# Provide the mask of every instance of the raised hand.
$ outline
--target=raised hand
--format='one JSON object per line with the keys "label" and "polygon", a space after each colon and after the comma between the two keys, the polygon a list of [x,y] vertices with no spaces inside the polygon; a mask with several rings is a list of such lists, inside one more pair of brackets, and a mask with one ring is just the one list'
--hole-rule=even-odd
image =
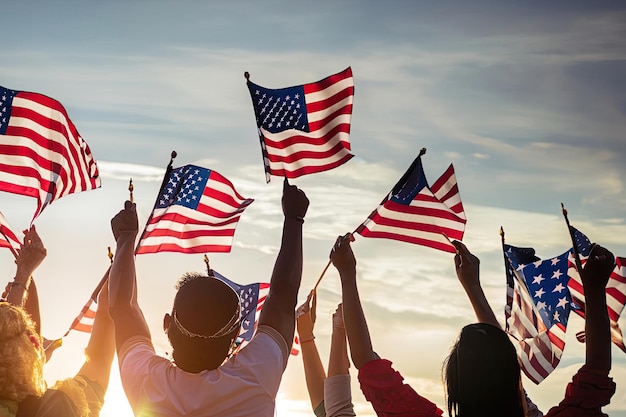
{"label": "raised hand", "polygon": [[457,250],[454,260],[456,273],[459,280],[466,289],[469,286],[476,285],[480,286],[479,273],[480,260],[468,250],[466,246],[461,242],[456,240],[451,243]]}
{"label": "raised hand", "polygon": [[595,244],[592,249],[586,264],[583,269],[581,276],[585,291],[604,291],[610,276],[615,266],[615,259],[613,254],[605,248],[599,245]]}
{"label": "raised hand", "polygon": [[112,231],[115,239],[117,241],[120,235],[124,233],[130,233],[136,235],[138,231],[138,220],[136,210],[136,205],[127,200],[124,205],[124,209],[114,216],[111,222]]}
{"label": "raised hand", "polygon": [[342,280],[344,279],[342,272],[354,271],[356,267],[356,260],[353,252],[351,248],[352,234],[348,233],[338,237],[330,254],[330,258],[333,264],[338,270],[342,276]]}
{"label": "raised hand", "polygon": [[30,229],[24,231],[24,242],[15,261],[19,269],[23,269],[24,273],[29,275],[33,273],[38,266],[40,265],[47,255],[47,251],[42,240],[38,234],[34,225],[32,225]]}
{"label": "raised hand", "polygon": [[289,185],[287,178],[285,178],[283,185],[282,207],[284,215],[286,219],[294,219],[303,221],[309,205],[309,201],[304,192],[294,185]]}

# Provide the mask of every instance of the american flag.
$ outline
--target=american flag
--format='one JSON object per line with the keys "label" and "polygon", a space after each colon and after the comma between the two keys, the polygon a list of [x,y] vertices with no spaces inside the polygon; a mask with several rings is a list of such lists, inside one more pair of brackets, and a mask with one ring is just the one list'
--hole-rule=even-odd
{"label": "american flag", "polygon": [[451,165],[433,185],[429,186],[423,170],[420,154],[392,190],[383,200],[375,211],[355,231],[365,237],[369,237],[393,239],[430,247],[448,252],[457,251],[450,243],[448,239],[462,240],[465,226],[466,220],[453,166]]}
{"label": "american flag", "polygon": [[10,249],[16,257],[21,247],[21,243],[19,238],[17,236],[12,230],[8,222],[2,213],[0,211],[0,248],[4,247]]}
{"label": "american flag", "polygon": [[53,201],[71,193],[89,190],[100,187],[100,180],[96,163],[87,144],[80,135],[61,104],[57,101],[41,94],[7,89],[0,86],[0,191],[4,191],[37,198],[38,202],[34,218],[38,216],[45,207]]}
{"label": "american flag", "polygon": [[[62,337],[66,337],[70,332],[74,330],[87,333],[91,333],[93,329],[93,325],[96,314],[98,297],[104,285],[107,285],[107,282],[110,270],[109,268],[104,275],[92,293],[90,297],[72,323],[67,331]],[[112,262],[112,254],[111,257]]]}
{"label": "american flag", "polygon": [[177,252],[187,253],[214,252],[230,252],[237,221],[243,212],[254,200],[242,197],[235,189],[232,183],[217,172],[194,165],[186,165],[179,168],[172,169],[157,200],[155,207],[142,236],[136,253]]}
{"label": "american flag", "polygon": [[[626,302],[626,258],[616,257],[616,266],[610,277],[606,287],[607,308],[611,327],[611,335],[613,343],[623,351],[626,352],[622,333],[618,323],[619,318]],[[568,285],[573,300],[577,308],[573,310],[584,319],[585,317],[585,299],[583,286],[573,253],[568,260],[568,274],[570,278]],[[587,260],[592,246],[588,238],[581,232],[574,227],[570,226],[574,238],[578,247],[583,249],[580,252],[580,257],[583,268]]]}
{"label": "american flag", "polygon": [[520,248],[503,244],[507,282],[506,331],[519,342],[518,352],[521,368],[528,378],[537,384],[544,380],[557,366],[560,361],[565,345],[565,336],[569,314],[573,306],[570,294],[567,288],[568,276],[568,260],[571,250],[551,259],[541,260],[535,256],[533,248]]}
{"label": "american flag", "polygon": [[[239,294],[241,305],[241,315],[242,319],[239,334],[237,338],[237,352],[247,345],[252,340],[258,325],[258,320],[265,301],[269,293],[270,287],[270,283],[256,283],[245,285],[240,285],[228,279],[214,270],[211,270],[213,276],[218,279],[224,282],[232,288]],[[300,352],[298,339],[295,335],[293,346],[291,352],[292,355],[296,355]]]}
{"label": "american flag", "polygon": [[304,175],[325,171],[341,165],[352,158],[349,139],[354,89],[354,85],[351,68],[349,67],[343,71],[314,83],[279,89],[270,89],[254,84],[248,80],[247,84],[252,99],[261,145],[267,181],[270,182],[270,175],[294,178]]}

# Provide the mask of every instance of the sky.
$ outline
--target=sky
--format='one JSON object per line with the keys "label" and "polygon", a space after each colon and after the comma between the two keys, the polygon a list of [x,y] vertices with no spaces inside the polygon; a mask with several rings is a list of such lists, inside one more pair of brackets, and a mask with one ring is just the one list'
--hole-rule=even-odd
{"label": "sky", "polygon": [[[243,73],[248,70],[253,82],[272,89],[316,81],[352,66],[355,92],[350,141],[355,158],[337,169],[292,180],[306,192],[311,202],[304,226],[304,269],[299,301],[303,301],[323,269],[336,236],[354,230],[381,201],[424,146],[424,170],[431,184],[453,162],[468,221],[463,241],[481,260],[481,282],[500,322],[504,321],[505,279],[499,231],[503,226],[507,244],[535,247],[541,259],[556,256],[572,246],[559,204],[565,203],[572,224],[619,256],[626,256],[626,215],[624,132],[626,128],[626,8],[621,2],[523,1],[319,1],[314,3],[277,1],[36,1],[4,3],[0,9],[6,41],[0,44],[0,86],[45,94],[61,101],[100,165],[102,188],[65,197],[48,206],[35,222],[49,255],[36,273],[42,306],[44,337],[61,337],[108,267],[107,246],[115,246],[108,222],[123,206],[131,176],[141,225],[148,219],[172,150],[176,150],[175,166],[191,163],[215,170],[230,179],[241,194],[256,200],[241,217],[230,254],[208,254],[213,268],[241,284],[269,280],[281,236],[281,178],[265,181],[254,115]],[[451,254],[405,243],[357,236],[354,243],[360,292],[376,352],[389,359],[417,391],[444,408],[441,367],[462,326],[474,321],[473,311],[456,278]],[[161,328],[163,314],[171,309],[176,279],[185,271],[203,271],[202,255],[163,253],[137,256],[139,299],[159,353],[171,351]],[[555,372],[538,386],[525,378],[526,391],[544,412],[561,400],[567,383],[584,361],[584,348],[573,336],[585,323],[571,315],[563,359]],[[312,416],[304,381],[301,357],[291,356],[277,399],[277,416]],[[338,274],[331,267],[318,288],[318,320],[315,331],[323,362],[327,363],[332,314],[341,297]],[[73,331],[45,368],[49,383],[74,374],[80,366],[87,336]],[[0,192],[0,210],[17,231],[27,227],[37,206],[34,199]],[[619,388],[606,412],[612,416],[626,417],[626,354],[613,347],[613,376]],[[102,416],[131,416],[115,367]],[[358,416],[375,415],[360,392],[353,367],[353,398]],[[14,273],[12,254],[3,250],[0,257],[8,281]]]}

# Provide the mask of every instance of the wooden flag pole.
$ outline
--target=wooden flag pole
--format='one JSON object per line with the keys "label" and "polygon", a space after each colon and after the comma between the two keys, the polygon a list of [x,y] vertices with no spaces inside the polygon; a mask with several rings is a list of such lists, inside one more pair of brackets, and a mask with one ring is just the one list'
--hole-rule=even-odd
{"label": "wooden flag pole", "polygon": [[128,189],[130,194],[129,199],[130,202],[133,203],[134,203],[134,199],[133,194],[134,188],[132,178],[131,176],[129,183]]}
{"label": "wooden flag pole", "polygon": [[565,208],[563,203],[561,203],[562,211],[564,218],[566,222],[572,243],[576,266],[579,274],[582,274],[582,265],[580,257],[576,243],[574,234],[568,218],[568,213]]}

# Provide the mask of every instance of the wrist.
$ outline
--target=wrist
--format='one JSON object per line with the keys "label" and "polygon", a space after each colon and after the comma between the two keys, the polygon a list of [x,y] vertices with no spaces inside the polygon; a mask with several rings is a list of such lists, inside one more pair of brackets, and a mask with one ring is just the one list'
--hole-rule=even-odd
{"label": "wrist", "polygon": [[315,336],[313,335],[309,336],[311,337],[300,337],[300,343],[301,345],[305,343],[311,342],[315,340]]}
{"label": "wrist", "polygon": [[289,222],[293,223],[297,223],[301,225],[304,223],[304,217],[300,216],[289,215],[285,215],[284,217],[285,223]]}

